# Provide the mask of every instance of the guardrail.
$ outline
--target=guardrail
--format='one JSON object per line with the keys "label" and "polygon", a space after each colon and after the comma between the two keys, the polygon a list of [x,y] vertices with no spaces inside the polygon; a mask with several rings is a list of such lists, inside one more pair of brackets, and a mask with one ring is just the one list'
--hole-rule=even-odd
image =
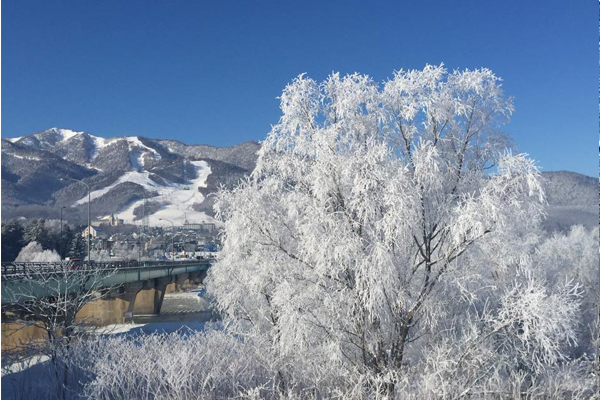
{"label": "guardrail", "polygon": [[22,276],[45,272],[58,272],[63,273],[68,272],[120,270],[127,270],[145,268],[154,268],[159,267],[168,268],[172,268],[176,266],[197,265],[200,263],[210,263],[215,260],[213,257],[196,260],[168,261],[121,261],[99,262],[93,261],[89,262],[85,261],[71,262],[73,261],[49,262],[5,262],[1,263],[0,275],[2,280],[21,277]]}

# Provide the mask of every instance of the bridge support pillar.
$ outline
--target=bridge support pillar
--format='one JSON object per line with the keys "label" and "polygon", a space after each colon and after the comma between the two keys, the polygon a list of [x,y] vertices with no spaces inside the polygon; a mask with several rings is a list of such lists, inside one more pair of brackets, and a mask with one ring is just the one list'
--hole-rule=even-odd
{"label": "bridge support pillar", "polygon": [[157,278],[155,285],[156,294],[155,299],[155,303],[154,305],[156,314],[160,314],[160,312],[163,302],[167,287],[172,281],[173,277],[167,277],[163,278]]}
{"label": "bridge support pillar", "polygon": [[154,315],[159,314],[167,287],[172,280],[171,276],[162,278],[151,279],[144,282],[143,287],[137,294],[133,311],[134,315]]}
{"label": "bridge support pillar", "polygon": [[137,295],[141,290],[143,286],[142,282],[130,283],[124,290],[122,294],[118,297],[128,305],[123,315],[123,323],[131,322],[133,319],[134,308]]}
{"label": "bridge support pillar", "polygon": [[180,274],[175,276],[173,282],[169,283],[166,289],[166,293],[168,294],[170,293],[179,292],[183,291],[183,288],[185,283],[188,278],[189,274],[185,273],[184,274]]}
{"label": "bridge support pillar", "polygon": [[23,346],[28,346],[33,342],[43,343],[43,342],[47,341],[47,332],[41,328],[37,327],[30,322],[22,320],[15,320],[8,322],[2,322],[1,327],[1,348],[2,352],[7,351],[17,351],[23,348]]}
{"label": "bridge support pillar", "polygon": [[141,282],[135,282],[113,290],[102,298],[88,303],[77,313],[76,320],[83,321],[94,325],[101,326],[113,324],[120,324],[130,322],[133,316],[133,310],[137,295],[143,287]]}

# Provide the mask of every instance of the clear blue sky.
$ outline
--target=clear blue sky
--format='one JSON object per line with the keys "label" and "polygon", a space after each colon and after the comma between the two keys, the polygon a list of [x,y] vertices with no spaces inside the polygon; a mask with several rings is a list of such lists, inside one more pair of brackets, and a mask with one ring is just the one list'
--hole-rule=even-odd
{"label": "clear blue sky", "polygon": [[167,1],[15,0],[2,2],[2,137],[19,136],[55,126],[90,132],[101,136],[138,135],[222,146],[263,139],[280,116],[277,97],[288,81],[303,71],[320,80],[334,70],[344,73],[358,71],[383,82],[395,69],[421,68],[426,64],[445,63],[449,69],[489,67],[504,79],[505,93],[515,97],[516,113],[505,130],[515,138],[520,150],[531,154],[545,170],[565,169],[598,176],[598,7],[591,0],[499,1],[269,1]]}

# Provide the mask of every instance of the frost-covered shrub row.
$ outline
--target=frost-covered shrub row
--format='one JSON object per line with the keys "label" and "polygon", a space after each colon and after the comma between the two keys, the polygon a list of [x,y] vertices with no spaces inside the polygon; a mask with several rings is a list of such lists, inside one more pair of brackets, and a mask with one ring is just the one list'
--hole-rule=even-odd
{"label": "frost-covered shrub row", "polygon": [[[75,343],[60,353],[61,363],[66,363],[69,376],[65,399],[145,399],[220,399],[229,398],[252,399],[317,399],[332,398],[343,399],[386,398],[382,394],[393,380],[397,388],[396,398],[408,399],[475,398],[526,398],[530,399],[589,398],[598,378],[593,374],[594,363],[582,359],[556,364],[539,371],[533,377],[525,370],[516,368],[504,374],[494,368],[482,352],[493,353],[494,349],[485,344],[481,337],[454,338],[450,341],[440,343],[426,354],[422,368],[391,371],[384,375],[354,373],[333,359],[328,365],[311,361],[312,351],[304,357],[281,359],[267,341],[246,340],[236,336],[227,328],[221,329],[208,328],[206,332],[180,332],[162,335],[116,336],[102,336]],[[20,382],[13,382],[25,399],[53,398],[54,375],[48,362],[45,372],[38,369],[22,376]],[[495,378],[489,381],[485,393],[467,390],[469,375],[457,374],[457,363],[464,363],[463,370],[481,374],[491,368]],[[468,346],[469,342],[480,344],[471,348],[470,354],[462,359],[450,353]],[[477,335],[475,326],[467,335]],[[284,376],[285,388],[281,387]]]}
{"label": "frost-covered shrub row", "polygon": [[242,391],[247,387],[254,387],[265,380],[263,368],[249,346],[243,342],[218,330],[211,330],[206,333],[173,334],[167,335],[142,335],[135,338],[124,337],[103,338],[81,345],[82,351],[94,354],[94,359],[84,367],[91,372],[92,377],[86,385],[83,394],[86,398],[101,399],[179,399],[220,398]]}
{"label": "frost-covered shrub row", "polygon": [[[277,366],[272,365],[273,359],[268,353],[261,353],[265,345],[244,341],[220,329],[211,329],[204,332],[181,331],[170,334],[99,336],[79,341],[63,348],[59,355],[59,363],[66,365],[68,373],[66,398],[142,400],[147,399],[221,399],[253,393],[271,394],[276,392],[274,385]],[[14,388],[20,388],[23,399],[55,398],[55,378],[50,363],[46,363],[42,369],[36,371],[42,379],[36,379],[34,392],[22,390],[24,381],[33,378],[26,371],[13,380]]]}

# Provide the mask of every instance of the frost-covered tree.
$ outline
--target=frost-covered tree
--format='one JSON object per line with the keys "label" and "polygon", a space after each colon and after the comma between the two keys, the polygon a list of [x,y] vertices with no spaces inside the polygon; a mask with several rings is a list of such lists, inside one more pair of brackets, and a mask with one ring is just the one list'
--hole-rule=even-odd
{"label": "frost-covered tree", "polygon": [[224,222],[224,244],[218,264],[210,269],[208,287],[233,331],[263,346],[274,362],[273,383],[276,392],[287,393],[311,387],[321,395],[344,392],[349,396],[390,395],[419,398],[502,397],[537,395],[547,389],[539,381],[553,382],[551,375],[566,358],[565,347],[574,343],[580,288],[573,280],[563,280],[550,287],[533,263],[545,201],[539,170],[525,154],[512,154],[511,141],[497,130],[513,112],[512,100],[503,95],[499,78],[487,69],[448,72],[443,66],[427,66],[423,70],[399,71],[381,86],[364,74],[332,75],[321,84],[302,74],[286,87],[281,96],[282,116],[263,143],[253,176],[234,190],[219,192],[215,209]]}
{"label": "frost-covered tree", "polygon": [[120,243],[116,243],[113,245],[112,252],[115,258],[122,260],[136,260],[140,257],[140,253],[138,244],[134,243],[130,244],[130,242],[122,242]]}
{"label": "frost-covered tree", "polygon": [[95,250],[91,252],[91,256],[92,260],[97,261],[111,261],[111,257],[109,251],[107,250]]}
{"label": "frost-covered tree", "polygon": [[60,255],[56,252],[52,250],[43,250],[42,246],[36,241],[31,242],[21,250],[15,260],[17,262],[56,262],[61,261]]}
{"label": "frost-covered tree", "polygon": [[568,234],[562,234],[556,233],[551,237],[545,240],[536,250],[535,263],[540,275],[545,276],[548,285],[555,286],[566,280],[572,280],[578,282],[582,288],[582,296],[578,319],[580,323],[578,328],[580,332],[577,349],[573,352],[573,356],[581,356],[581,352],[593,357],[598,346],[598,333],[599,299],[598,295],[599,281],[598,267],[599,263],[598,251],[599,235],[598,229],[587,230],[581,226],[573,226]]}

